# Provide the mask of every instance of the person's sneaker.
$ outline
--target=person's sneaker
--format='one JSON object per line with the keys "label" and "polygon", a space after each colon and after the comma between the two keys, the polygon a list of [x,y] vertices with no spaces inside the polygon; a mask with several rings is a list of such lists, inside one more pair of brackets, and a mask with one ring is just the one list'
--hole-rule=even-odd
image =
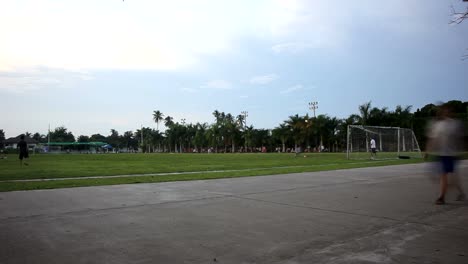
{"label": "person's sneaker", "polygon": [[435,202],[436,205],[441,205],[445,204],[445,202],[444,198],[438,198]]}
{"label": "person's sneaker", "polygon": [[456,199],[456,201],[465,201],[466,197],[466,195],[464,194],[459,194]]}

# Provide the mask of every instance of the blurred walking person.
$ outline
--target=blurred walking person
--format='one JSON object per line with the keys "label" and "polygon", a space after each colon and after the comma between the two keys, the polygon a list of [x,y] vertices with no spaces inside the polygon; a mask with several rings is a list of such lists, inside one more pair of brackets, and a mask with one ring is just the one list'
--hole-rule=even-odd
{"label": "blurred walking person", "polygon": [[21,167],[23,164],[23,159],[24,161],[24,165],[28,166],[27,165],[29,164],[25,161],[29,158],[28,147],[28,146],[25,140],[25,136],[23,135],[21,135],[19,143],[18,142],[17,146],[19,149],[19,157]]}
{"label": "blurred walking person", "polygon": [[445,197],[448,187],[448,178],[450,174],[453,178],[453,182],[459,193],[457,197],[458,202],[464,200],[466,196],[460,180],[455,173],[457,158],[461,150],[462,143],[462,127],[461,122],[453,118],[451,109],[447,106],[441,106],[439,109],[436,120],[430,125],[427,135],[428,139],[426,150],[426,158],[429,154],[435,156],[439,165],[438,166],[440,177],[440,194],[435,203],[439,205],[445,204]]}

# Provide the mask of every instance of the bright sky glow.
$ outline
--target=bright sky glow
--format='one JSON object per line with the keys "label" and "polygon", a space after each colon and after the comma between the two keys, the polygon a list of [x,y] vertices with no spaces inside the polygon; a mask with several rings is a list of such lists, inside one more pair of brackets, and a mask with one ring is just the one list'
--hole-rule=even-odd
{"label": "bright sky glow", "polygon": [[459,58],[468,52],[468,21],[456,26],[449,25],[451,5],[464,10],[467,4],[460,1],[416,0],[377,1],[299,0],[225,0],[174,0],[170,1],[154,0],[3,0],[0,9],[0,128],[10,137],[27,131],[46,133],[49,124],[53,127],[64,125],[76,135],[99,133],[108,135],[111,128],[122,132],[145,126],[156,127],[150,114],[157,109],[179,121],[183,118],[188,122],[212,122],[214,109],[238,115],[242,111],[249,111],[248,123],[260,128],[273,128],[291,115],[309,113],[307,102],[319,101],[318,114],[343,117],[356,112],[359,104],[372,100],[374,106],[393,108],[397,105],[413,105],[415,109],[427,103],[455,99],[468,101],[468,62]]}

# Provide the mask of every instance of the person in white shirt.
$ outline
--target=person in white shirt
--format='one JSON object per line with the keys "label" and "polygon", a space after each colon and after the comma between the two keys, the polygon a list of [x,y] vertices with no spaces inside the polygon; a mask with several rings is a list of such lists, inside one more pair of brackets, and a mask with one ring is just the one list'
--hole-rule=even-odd
{"label": "person in white shirt", "polygon": [[455,170],[457,157],[461,151],[460,147],[463,146],[462,138],[462,124],[457,120],[452,118],[452,113],[450,108],[446,106],[441,106],[438,112],[437,120],[430,124],[427,135],[428,139],[425,158],[429,155],[434,155],[439,163],[441,175],[440,178],[440,195],[435,203],[439,205],[445,204],[445,197],[448,187],[448,175],[451,174],[454,179],[455,185],[459,193],[456,201],[462,201],[466,197],[460,181],[455,174]]}
{"label": "person in white shirt", "polygon": [[371,138],[370,142],[371,154],[371,159],[375,159],[376,157],[376,140],[375,142],[374,138]]}

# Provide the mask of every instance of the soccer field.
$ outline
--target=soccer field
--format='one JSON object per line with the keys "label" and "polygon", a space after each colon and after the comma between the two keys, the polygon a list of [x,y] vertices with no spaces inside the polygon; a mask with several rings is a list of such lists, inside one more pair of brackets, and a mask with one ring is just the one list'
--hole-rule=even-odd
{"label": "soccer field", "polygon": [[32,155],[29,161],[30,165],[21,167],[16,155],[11,155],[6,159],[0,160],[0,191],[39,189],[117,184],[174,181],[222,178],[279,174],[377,166],[421,162],[421,159],[399,160],[347,160],[344,153],[311,153],[303,154],[297,157],[293,154],[263,153],[256,154],[73,154],[51,155]]}

